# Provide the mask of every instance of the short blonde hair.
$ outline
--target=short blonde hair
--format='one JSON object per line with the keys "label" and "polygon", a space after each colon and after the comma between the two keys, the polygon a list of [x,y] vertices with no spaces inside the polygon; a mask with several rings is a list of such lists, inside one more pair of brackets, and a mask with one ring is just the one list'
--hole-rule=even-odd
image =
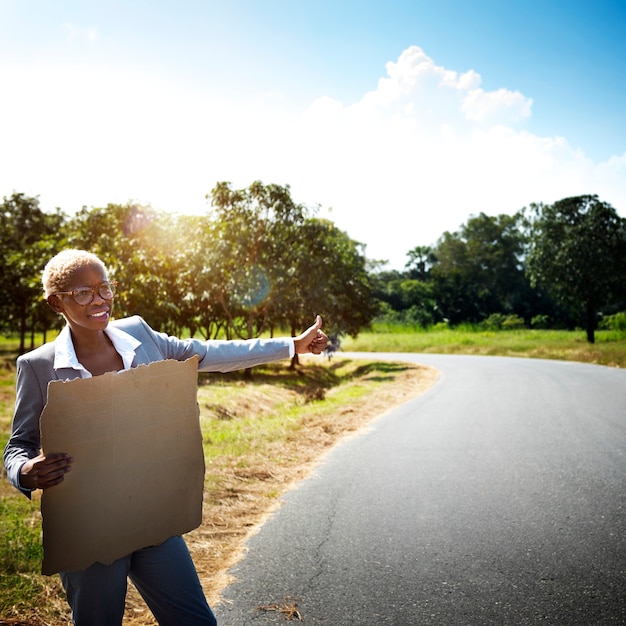
{"label": "short blonde hair", "polygon": [[104,269],[105,273],[107,272],[106,267],[99,257],[94,254],[84,250],[74,249],[67,249],[62,251],[47,262],[42,274],[42,280],[44,292],[46,298],[55,293],[65,289],[72,275],[78,268],[90,265],[97,265]]}

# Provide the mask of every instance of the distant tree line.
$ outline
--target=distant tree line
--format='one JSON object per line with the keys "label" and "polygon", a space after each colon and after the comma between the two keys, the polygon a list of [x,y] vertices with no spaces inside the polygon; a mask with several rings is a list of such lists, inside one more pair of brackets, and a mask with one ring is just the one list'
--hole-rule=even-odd
{"label": "distant tree line", "polygon": [[376,320],[427,327],[437,324],[483,323],[495,326],[586,327],[588,341],[593,341],[599,313],[609,314],[626,309],[626,223],[611,206],[590,195],[564,199],[552,205],[534,204],[512,216],[473,216],[455,233],[445,232],[433,246],[419,246],[409,251],[405,271],[387,271],[383,261],[367,260],[363,247],[328,220],[316,218],[316,209],[292,201],[289,187],[257,182],[239,191],[222,181],[211,191],[205,216],[174,215],[131,203],[82,210],[70,217],[58,209],[52,213],[41,211],[38,198],[15,193],[0,204],[0,256],[4,297],[0,302],[0,331],[21,334],[21,352],[33,345],[34,332],[46,332],[62,324],[42,300],[40,278],[44,264],[58,251],[69,246],[87,249],[99,254],[119,284],[114,313],[119,317],[140,313],[153,327],[166,332],[198,334],[206,338],[250,338],[280,330],[295,334],[311,323],[312,314],[320,312],[334,337],[357,334]]}
{"label": "distant tree line", "polygon": [[445,232],[433,246],[418,246],[408,252],[408,261],[405,272],[378,272],[372,275],[376,298],[382,302],[387,320],[429,326],[443,322],[454,326],[463,323],[481,323],[491,327],[585,328],[588,342],[594,342],[599,316],[613,314],[626,309],[626,219],[619,217],[615,209],[594,195],[564,198],[551,205],[533,204],[513,215],[488,216],[483,213],[472,217],[455,233]]}

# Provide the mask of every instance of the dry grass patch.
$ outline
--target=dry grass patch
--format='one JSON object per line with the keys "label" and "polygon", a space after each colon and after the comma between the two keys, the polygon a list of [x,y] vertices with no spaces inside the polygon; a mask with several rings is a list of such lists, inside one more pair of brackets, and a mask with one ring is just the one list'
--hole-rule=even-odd
{"label": "dry grass patch", "polygon": [[257,607],[257,610],[267,612],[276,612],[284,616],[285,620],[291,620],[304,621],[298,609],[298,603],[288,598],[287,598],[281,603],[269,605],[264,605]]}

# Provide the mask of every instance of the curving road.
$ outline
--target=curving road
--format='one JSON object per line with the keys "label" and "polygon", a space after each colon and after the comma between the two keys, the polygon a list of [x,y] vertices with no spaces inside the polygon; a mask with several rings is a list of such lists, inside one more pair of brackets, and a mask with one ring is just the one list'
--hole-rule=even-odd
{"label": "curving road", "polygon": [[256,608],[295,602],[305,623],[331,626],[522,625],[581,625],[626,624],[626,370],[574,363],[495,357],[343,353],[350,358],[398,359],[436,366],[442,375],[430,391],[379,418],[370,429],[335,448],[312,476],[286,495],[285,503],[250,541],[248,556],[231,571],[236,578],[215,610],[220,626],[285,624],[285,614]]}

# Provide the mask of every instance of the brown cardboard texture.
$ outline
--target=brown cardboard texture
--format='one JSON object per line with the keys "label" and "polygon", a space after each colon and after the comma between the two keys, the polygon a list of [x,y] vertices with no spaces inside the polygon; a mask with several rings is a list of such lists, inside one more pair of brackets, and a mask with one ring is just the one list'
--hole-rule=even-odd
{"label": "brown cardboard texture", "polygon": [[85,569],[95,562],[107,564],[138,549],[159,544],[174,535],[181,535],[199,526],[201,522],[204,473],[205,468],[197,400],[197,356],[182,362],[166,360],[117,373],[109,373],[92,378],[50,382],[48,388],[48,400],[40,419],[42,448],[44,453],[65,452],[73,456],[74,464],[62,483],[45,491],[42,497],[43,537],[44,556],[42,570],[44,574]]}

